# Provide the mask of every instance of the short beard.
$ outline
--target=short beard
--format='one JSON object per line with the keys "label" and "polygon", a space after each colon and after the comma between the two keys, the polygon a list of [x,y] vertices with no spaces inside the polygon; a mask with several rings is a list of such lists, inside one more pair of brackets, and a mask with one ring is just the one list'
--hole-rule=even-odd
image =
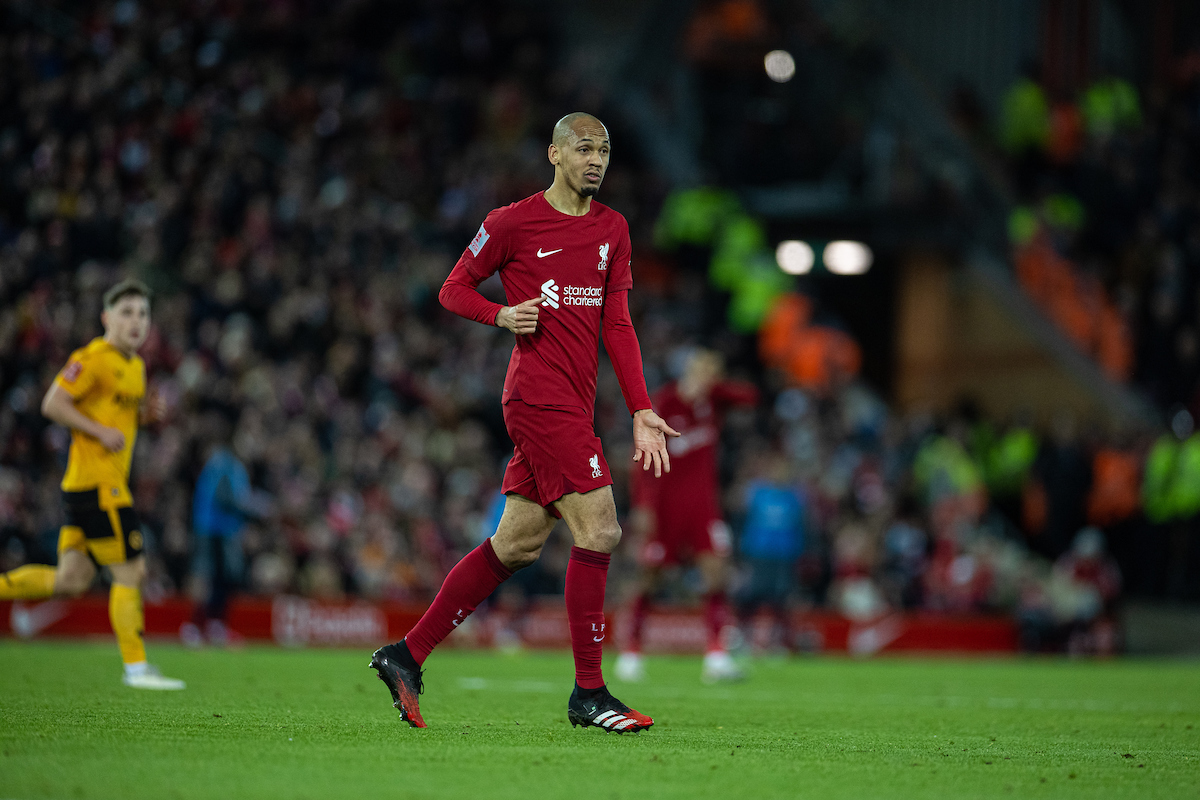
{"label": "short beard", "polygon": [[578,194],[582,197],[587,198],[594,197],[599,191],[599,185],[584,185],[578,190]]}

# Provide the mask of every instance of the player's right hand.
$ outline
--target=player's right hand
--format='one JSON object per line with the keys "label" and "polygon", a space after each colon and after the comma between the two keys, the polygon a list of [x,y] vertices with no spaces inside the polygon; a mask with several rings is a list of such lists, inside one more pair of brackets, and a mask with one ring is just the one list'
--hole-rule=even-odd
{"label": "player's right hand", "polygon": [[96,437],[109,452],[117,452],[123,449],[125,445],[125,435],[118,429],[111,427],[104,426],[98,432]]}
{"label": "player's right hand", "polygon": [[496,318],[496,324],[519,335],[533,334],[536,330],[539,312],[538,306],[544,302],[545,296],[543,295],[523,302],[515,306],[507,306],[501,309]]}

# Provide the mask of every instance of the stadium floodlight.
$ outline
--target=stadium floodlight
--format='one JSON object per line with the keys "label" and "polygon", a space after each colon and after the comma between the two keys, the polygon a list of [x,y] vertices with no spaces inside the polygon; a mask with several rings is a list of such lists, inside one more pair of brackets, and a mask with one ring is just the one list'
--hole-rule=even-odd
{"label": "stadium floodlight", "polygon": [[840,275],[860,275],[866,273],[870,268],[873,262],[873,254],[870,248],[861,242],[844,240],[828,242],[823,252],[823,261],[827,269],[832,273]]}
{"label": "stadium floodlight", "polygon": [[790,53],[784,50],[773,50],[764,57],[764,66],[768,77],[773,81],[780,83],[788,82],[794,77],[796,70],[794,58]]}
{"label": "stadium floodlight", "polygon": [[776,251],[776,260],[778,265],[783,272],[793,275],[801,275],[809,273],[815,264],[815,256],[813,248],[807,242],[796,240],[784,240],[778,245]]}

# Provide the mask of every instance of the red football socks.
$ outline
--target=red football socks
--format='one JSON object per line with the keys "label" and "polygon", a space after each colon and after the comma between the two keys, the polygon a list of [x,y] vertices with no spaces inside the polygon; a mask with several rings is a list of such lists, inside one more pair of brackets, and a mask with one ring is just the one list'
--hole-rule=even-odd
{"label": "red football socks", "polygon": [[705,619],[707,635],[706,652],[720,651],[724,649],[720,640],[720,634],[727,620],[726,597],[724,592],[713,592],[705,595]]}
{"label": "red football socks", "polygon": [[606,581],[610,555],[573,546],[567,568],[565,586],[565,599],[576,670],[576,683],[582,689],[598,689],[605,685],[601,669],[603,641],[607,635],[603,610]]}
{"label": "red football socks", "polygon": [[[418,622],[404,638],[417,664],[422,664],[435,647],[475,610],[476,606],[513,574],[496,557],[490,538],[461,559],[448,574],[433,602]],[[603,582],[601,588],[601,603],[603,596]]]}

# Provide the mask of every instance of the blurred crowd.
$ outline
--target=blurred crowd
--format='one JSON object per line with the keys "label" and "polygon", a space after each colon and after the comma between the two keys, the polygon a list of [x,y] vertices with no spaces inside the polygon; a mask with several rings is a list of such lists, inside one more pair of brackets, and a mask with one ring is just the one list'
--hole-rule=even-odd
{"label": "blurred crowd", "polygon": [[772,407],[760,409],[758,434],[748,432],[736,464],[729,500],[735,530],[750,532],[763,485],[791,491],[801,502],[794,554],[781,547],[777,555],[794,559],[800,603],[835,609],[854,619],[871,619],[896,609],[922,609],[952,613],[1005,612],[1019,616],[1025,647],[1036,650],[1069,647],[1080,652],[1110,652],[1119,645],[1114,624],[1127,573],[1137,583],[1162,566],[1145,564],[1137,547],[1146,530],[1140,515],[1139,470],[1136,461],[1119,498],[1093,474],[1105,451],[1094,436],[1082,436],[1068,415],[1056,420],[1048,437],[1023,418],[999,427],[979,417],[969,402],[940,421],[928,415],[896,416],[863,385],[852,383],[820,396],[792,387],[775,392]]}
{"label": "blurred crowd", "polygon": [[[151,386],[173,409],[167,423],[142,433],[132,477],[140,513],[157,538],[154,581],[165,592],[187,587],[191,492],[211,442],[227,423],[253,482],[276,498],[276,514],[245,532],[248,587],[337,597],[349,591],[405,599],[427,598],[477,525],[479,499],[498,483],[500,454],[507,446],[498,400],[510,343],[498,331],[451,318],[435,300],[441,281],[488,209],[545,188],[544,140],[561,107],[577,94],[570,75],[554,71],[550,36],[536,15],[486,4],[342,4],[190,5],[121,1],[76,5],[73,18],[18,3],[4,7],[0,49],[0,385],[5,402],[0,420],[0,506],[6,561],[51,560],[61,514],[55,497],[68,437],[39,417],[40,396],[71,351],[99,333],[99,294],[122,274],[143,276],[156,290],[153,334],[143,350]],[[607,198],[637,217],[629,183],[618,166]]]}
{"label": "blurred crowd", "polygon": [[1194,415],[1200,410],[1200,258],[1200,167],[1195,146],[1200,130],[1200,52],[1194,50],[1172,63],[1169,78],[1146,92],[1117,74],[1101,74],[1078,92],[1049,88],[1034,70],[1007,91],[999,124],[999,138],[1018,205],[1008,225],[1019,279],[1030,294],[1083,350],[1093,355],[1113,379],[1135,382],[1161,407],[1181,406]]}
{"label": "blurred crowd", "polygon": [[[100,294],[121,275],[140,275],[155,288],[152,335],[143,349],[150,389],[168,401],[168,419],[140,434],[133,467],[133,494],[151,544],[150,596],[195,591],[192,498],[206,458],[226,442],[265,501],[241,531],[241,592],[426,602],[460,555],[491,531],[504,457],[510,452],[498,401],[511,344],[507,332],[463,321],[440,309],[436,291],[487,210],[546,187],[545,139],[560,111],[586,102],[604,117],[607,101],[563,68],[544,17],[490,4],[341,4],[185,5],[121,1],[81,5],[73,18],[18,3],[0,12],[0,568],[53,559],[61,512],[58,491],[69,435],[40,417],[40,397],[71,351],[99,333]],[[722,478],[735,535],[752,518],[765,481],[795,496],[802,511],[786,531],[790,607],[829,606],[862,618],[901,608],[1019,613],[1031,647],[1102,648],[1124,573],[1146,593],[1182,593],[1196,581],[1160,585],[1161,565],[1143,565],[1137,537],[1151,527],[1172,542],[1195,516],[1143,517],[1141,462],[1149,441],[1130,442],[1113,457],[1134,459],[1132,500],[1117,512],[1093,513],[1089,492],[1103,483],[1101,448],[1063,418],[1046,437],[1022,419],[995,429],[965,408],[951,419],[900,418],[859,382],[838,379],[803,391],[757,361],[755,344],[703,308],[711,291],[704,276],[653,246],[653,227],[664,193],[628,145],[616,150],[601,199],[631,220],[637,281],[633,308],[652,389],[674,376],[686,341],[723,349],[732,374],[760,384],[761,406],[732,414],[723,438]],[[596,417],[622,510],[628,506],[629,424],[614,375],[602,363]],[[555,543],[515,584],[530,592],[561,592]],[[1190,429],[1177,438],[1163,486],[1176,487],[1180,452],[1194,453]],[[498,282],[481,288],[499,300]]]}

